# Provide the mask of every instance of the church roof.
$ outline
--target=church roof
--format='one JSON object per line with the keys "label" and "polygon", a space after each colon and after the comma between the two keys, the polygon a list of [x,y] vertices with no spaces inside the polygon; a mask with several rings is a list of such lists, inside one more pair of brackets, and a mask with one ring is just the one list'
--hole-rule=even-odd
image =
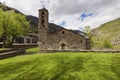
{"label": "church roof", "polygon": [[77,30],[73,30],[65,29],[65,28],[55,24],[51,23],[49,23],[49,32],[47,33],[52,34],[53,34],[58,32],[64,29],[72,32],[78,35],[80,35],[88,39],[88,38],[89,37],[85,36],[85,33],[81,31]]}
{"label": "church roof", "polygon": [[49,33],[52,34],[53,34],[62,30],[66,28],[64,28],[58,25],[51,23],[49,23]]}

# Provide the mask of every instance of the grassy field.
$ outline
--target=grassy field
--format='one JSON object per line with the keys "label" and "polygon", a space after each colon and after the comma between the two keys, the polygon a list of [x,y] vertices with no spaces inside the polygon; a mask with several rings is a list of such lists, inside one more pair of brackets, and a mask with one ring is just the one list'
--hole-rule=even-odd
{"label": "grassy field", "polygon": [[[24,55],[6,59],[2,60],[0,60],[0,80],[120,80],[120,54],[115,54],[97,53],[83,53],[75,52],[77,53],[69,52],[59,52],[61,53],[47,54],[38,54]],[[38,50],[37,48],[33,48],[34,52]],[[31,50],[26,50],[29,52],[31,52]]]}
{"label": "grassy field", "polygon": [[33,48],[31,48],[26,50],[27,55],[28,54],[39,53],[39,48],[37,47]]}

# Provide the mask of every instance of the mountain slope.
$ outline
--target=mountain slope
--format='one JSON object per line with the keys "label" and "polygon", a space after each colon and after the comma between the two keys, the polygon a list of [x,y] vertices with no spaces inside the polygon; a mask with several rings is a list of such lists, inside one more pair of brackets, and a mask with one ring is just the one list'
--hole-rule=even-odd
{"label": "mountain slope", "polygon": [[117,19],[113,21],[106,23],[100,26],[99,28],[93,29],[90,33],[92,36],[93,46],[94,44],[93,48],[101,49],[105,48],[120,49],[120,18],[118,19]]}
{"label": "mountain slope", "polygon": [[[5,11],[13,10],[17,13],[19,13],[25,15],[27,20],[30,21],[30,26],[32,33],[33,33],[37,34],[38,32],[38,17],[37,17],[30,15],[26,15],[21,12],[18,10],[14,8],[9,7],[5,5],[0,2],[0,8],[4,10]],[[50,31],[54,31],[57,30],[62,29],[64,28],[60,26],[53,23],[49,23]],[[78,30],[71,30],[77,33],[85,35],[84,33]]]}
{"label": "mountain slope", "polygon": [[16,57],[2,60],[0,60],[0,80],[120,80],[120,54],[110,54],[102,53],[98,54],[90,53],[74,53],[70,52],[62,53],[63,52],[55,54],[56,53],[50,54],[43,54],[25,55]]}

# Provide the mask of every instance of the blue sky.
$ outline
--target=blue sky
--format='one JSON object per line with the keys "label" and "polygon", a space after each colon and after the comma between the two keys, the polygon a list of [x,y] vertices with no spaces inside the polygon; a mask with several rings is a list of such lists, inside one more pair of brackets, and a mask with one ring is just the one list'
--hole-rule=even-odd
{"label": "blue sky", "polygon": [[82,21],[84,21],[85,18],[89,17],[93,17],[94,15],[95,14],[91,13],[88,14],[84,12],[85,13],[82,13],[78,19]]}
{"label": "blue sky", "polygon": [[[90,26],[91,28],[95,28],[100,26],[102,24],[115,19],[120,18],[120,0],[0,0],[0,2],[1,2],[5,1],[6,5],[10,6],[11,7],[15,8],[19,10],[25,14],[30,15],[38,16],[38,9],[40,9],[44,6],[45,7],[49,10],[49,21],[56,24],[61,25],[66,28],[71,29],[81,29],[85,27],[83,26]],[[40,2],[43,1],[45,2]]]}
{"label": "blue sky", "polygon": [[66,22],[64,21],[63,21],[58,25],[65,27],[66,26]]}

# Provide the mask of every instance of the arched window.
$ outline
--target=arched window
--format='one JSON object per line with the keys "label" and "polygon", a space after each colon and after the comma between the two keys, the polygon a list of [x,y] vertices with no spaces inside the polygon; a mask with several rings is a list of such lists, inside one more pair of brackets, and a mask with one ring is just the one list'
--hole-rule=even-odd
{"label": "arched window", "polygon": [[41,24],[44,24],[45,20],[43,18],[41,21]]}
{"label": "arched window", "polygon": [[65,31],[62,31],[62,34],[65,34]]}
{"label": "arched window", "polygon": [[42,11],[41,16],[44,17],[45,15],[44,11],[43,13]]}
{"label": "arched window", "polygon": [[83,42],[81,39],[81,44]]}
{"label": "arched window", "polygon": [[65,49],[65,45],[66,47],[65,43],[62,43],[61,45],[61,49]]}

